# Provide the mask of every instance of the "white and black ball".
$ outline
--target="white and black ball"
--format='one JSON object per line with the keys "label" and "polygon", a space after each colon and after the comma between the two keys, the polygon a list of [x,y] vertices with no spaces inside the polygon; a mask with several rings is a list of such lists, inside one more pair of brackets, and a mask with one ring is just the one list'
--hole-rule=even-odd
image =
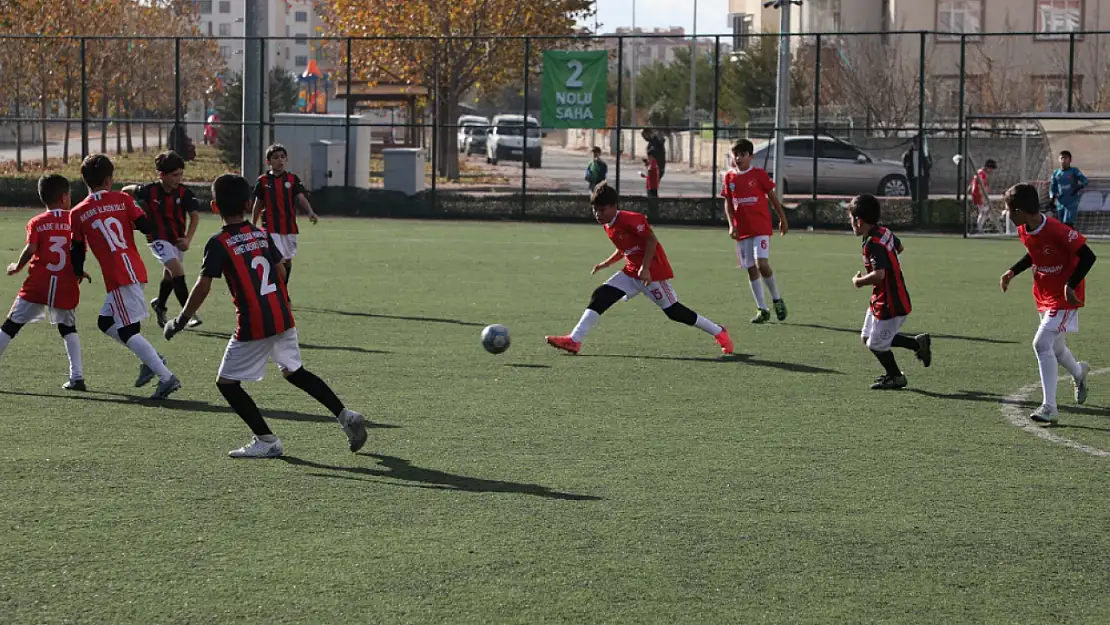
{"label": "white and black ball", "polygon": [[481,342],[484,349],[488,352],[494,354],[499,354],[505,352],[510,346],[510,338],[508,329],[504,326],[499,324],[493,324],[484,328],[481,334]]}

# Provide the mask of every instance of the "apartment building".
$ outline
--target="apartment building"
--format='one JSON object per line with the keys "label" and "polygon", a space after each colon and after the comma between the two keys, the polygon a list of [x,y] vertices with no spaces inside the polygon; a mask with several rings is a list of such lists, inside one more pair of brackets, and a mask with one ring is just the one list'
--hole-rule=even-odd
{"label": "apartment building", "polygon": [[197,0],[197,13],[201,35],[221,38],[218,45],[231,73],[241,73],[243,68],[243,40],[233,38],[245,36],[245,1],[264,1],[268,3],[269,37],[274,38],[267,42],[268,67],[278,67],[294,73],[303,72],[310,59],[317,59],[318,45],[309,38],[320,36],[323,24],[315,13],[312,1],[262,0]]}
{"label": "apartment building", "polygon": [[[605,48],[609,50],[612,58],[616,58],[618,47],[621,40],[617,37],[623,37],[624,47],[624,66],[629,73],[635,68],[637,72],[658,63],[669,63],[675,60],[678,50],[684,54],[688,53],[691,45],[683,27],[672,26],[667,28],[656,28],[649,30],[623,27],[602,35]],[[714,54],[715,42],[713,38],[699,38],[696,45],[699,53],[710,57]],[[721,39],[721,55],[726,57],[731,51],[733,42]]]}
{"label": "apartment building", "polygon": [[[1068,107],[1068,78],[1072,79],[1072,110],[1105,110],[1110,104],[1110,35],[1076,35],[1073,47],[1071,32],[1110,30],[1110,0],[877,0],[804,0],[801,6],[792,6],[791,31],[804,34],[831,33],[823,38],[822,60],[833,64],[840,71],[858,74],[882,70],[917,77],[922,45],[920,34],[891,34],[900,31],[930,31],[924,40],[926,96],[937,112],[956,112],[961,74],[965,76],[965,104],[980,112],[1065,111]],[[762,6],[762,0],[730,0],[730,22],[739,50],[751,45],[753,34],[779,32],[779,10]],[[814,44],[815,36],[797,36],[790,42],[796,52]],[[966,42],[961,66],[961,40]],[[852,35],[864,32],[878,33],[871,35]]]}

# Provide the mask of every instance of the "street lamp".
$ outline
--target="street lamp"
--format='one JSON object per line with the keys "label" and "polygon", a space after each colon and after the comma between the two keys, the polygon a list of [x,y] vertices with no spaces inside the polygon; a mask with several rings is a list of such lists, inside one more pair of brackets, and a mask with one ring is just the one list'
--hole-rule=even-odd
{"label": "street lamp", "polygon": [[[636,79],[638,72],[638,42],[635,37],[636,31],[636,0],[632,0],[632,32],[633,36],[632,53],[632,65],[630,87],[631,109],[632,113],[630,126],[637,127],[637,121]],[[636,131],[631,130],[630,153],[632,160],[635,161]],[[620,138],[618,138],[618,150],[620,145]]]}
{"label": "street lamp", "polygon": [[789,123],[790,34],[791,27],[790,16],[790,8],[792,4],[801,5],[801,0],[769,0],[763,4],[763,8],[775,8],[780,10],[780,34],[776,98],[776,118],[774,135],[775,141],[775,151],[772,176],[781,193],[782,167],[784,156],[784,146],[785,132]]}
{"label": "street lamp", "polygon": [[697,0],[693,1],[693,32],[691,33],[690,74],[690,100],[688,120],[689,132],[689,164],[692,170],[694,166],[695,124],[696,98],[696,63],[698,54],[697,47]]}

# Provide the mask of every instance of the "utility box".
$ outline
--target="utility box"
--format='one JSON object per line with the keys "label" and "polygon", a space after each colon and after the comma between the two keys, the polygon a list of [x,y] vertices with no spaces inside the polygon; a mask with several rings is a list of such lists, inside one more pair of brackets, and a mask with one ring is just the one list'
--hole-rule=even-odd
{"label": "utility box", "polygon": [[337,168],[332,168],[332,182],[338,186],[343,186],[349,160],[350,174],[349,187],[369,188],[371,137],[371,128],[362,116],[350,116],[349,141],[347,141],[347,119],[344,115],[330,114],[307,114],[281,113],[274,115],[275,124],[274,133],[276,142],[285,146],[288,151],[287,169],[300,177],[308,190],[322,188],[327,183],[314,180],[312,143],[319,141],[346,142],[346,160]]}
{"label": "utility box", "polygon": [[411,196],[421,192],[425,189],[425,161],[423,150],[418,148],[389,148],[382,151],[384,158],[384,190],[399,191]]}
{"label": "utility box", "polygon": [[326,187],[344,186],[344,175],[346,143],[342,141],[321,140],[310,143],[311,164],[310,191],[316,191]]}

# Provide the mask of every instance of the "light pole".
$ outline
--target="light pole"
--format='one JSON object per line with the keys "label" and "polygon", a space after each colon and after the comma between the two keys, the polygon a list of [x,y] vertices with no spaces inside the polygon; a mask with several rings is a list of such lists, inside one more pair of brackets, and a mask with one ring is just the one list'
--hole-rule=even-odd
{"label": "light pole", "polygon": [[789,120],[789,113],[790,101],[789,97],[790,47],[790,8],[791,4],[801,5],[801,0],[770,0],[762,6],[778,8],[780,12],[780,31],[776,102],[776,118],[774,135],[775,141],[775,155],[772,176],[781,196],[782,193],[782,165],[784,157],[784,141]]}
{"label": "light pole", "polygon": [[697,47],[697,0],[693,1],[693,31],[691,34],[691,44],[690,93],[690,100],[688,120],[689,132],[689,164],[692,169],[694,165],[695,125],[696,105],[696,63],[698,54]]}
{"label": "light pole", "polygon": [[[632,63],[630,86],[631,110],[631,121],[630,125],[634,128],[630,132],[630,154],[633,161],[635,161],[636,153],[635,147],[636,143],[637,110],[636,91],[636,79],[638,72],[638,41],[635,37],[636,31],[636,0],[632,0]],[[620,137],[618,137],[618,148],[620,145]]]}

